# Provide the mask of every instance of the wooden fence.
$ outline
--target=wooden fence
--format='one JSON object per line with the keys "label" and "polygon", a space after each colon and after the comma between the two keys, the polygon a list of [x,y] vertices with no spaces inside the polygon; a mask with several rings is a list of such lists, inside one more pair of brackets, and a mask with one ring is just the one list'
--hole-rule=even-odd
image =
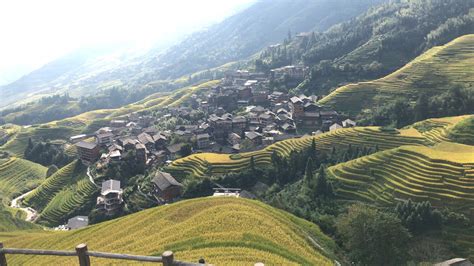
{"label": "wooden fence", "polygon": [[161,257],[155,256],[146,256],[123,254],[89,251],[86,244],[80,244],[76,246],[75,251],[49,250],[30,249],[10,248],[4,248],[3,243],[0,243],[0,266],[7,266],[6,254],[36,255],[61,256],[78,256],[79,266],[91,266],[90,257],[94,257],[110,259],[115,259],[130,260],[142,262],[154,262],[161,263],[165,266],[192,266],[205,265],[198,263],[183,262],[174,260],[174,256],[172,251],[164,251]]}

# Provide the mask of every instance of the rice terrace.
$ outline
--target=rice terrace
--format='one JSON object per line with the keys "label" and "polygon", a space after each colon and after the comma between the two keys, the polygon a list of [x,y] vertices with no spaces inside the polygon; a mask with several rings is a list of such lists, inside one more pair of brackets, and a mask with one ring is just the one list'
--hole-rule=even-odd
{"label": "rice terrace", "polygon": [[0,265],[208,265],[471,266],[474,262],[474,0],[273,0],[81,1],[26,0],[20,1],[0,1],[0,31],[4,40],[0,47]]}

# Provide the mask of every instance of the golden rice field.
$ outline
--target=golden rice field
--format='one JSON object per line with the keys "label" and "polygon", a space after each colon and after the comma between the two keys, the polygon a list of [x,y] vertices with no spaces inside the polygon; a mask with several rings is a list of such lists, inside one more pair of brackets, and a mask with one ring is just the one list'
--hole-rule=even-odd
{"label": "golden rice field", "polygon": [[474,146],[465,145],[448,142],[442,142],[432,147],[418,146],[406,146],[384,151],[333,166],[327,169],[331,177],[337,181],[338,185],[336,191],[339,196],[358,199],[385,204],[390,204],[398,199],[429,200],[436,206],[445,206],[464,207],[473,206],[474,202]]}
{"label": "golden rice field", "polygon": [[250,159],[253,155],[256,164],[260,166],[264,166],[271,163],[271,155],[274,151],[281,156],[287,156],[293,151],[299,151],[310,146],[314,138],[316,147],[320,151],[330,151],[333,147],[338,148],[344,148],[350,145],[362,147],[378,147],[379,150],[385,150],[407,145],[415,145],[420,146],[433,145],[440,142],[449,140],[447,135],[451,127],[473,116],[458,116],[454,117],[429,119],[415,124],[399,130],[385,130],[379,127],[363,127],[345,128],[315,136],[307,136],[280,141],[258,151],[243,153],[237,155],[210,153],[200,153],[191,155],[174,161],[165,169],[177,176],[182,177],[189,175],[200,177],[207,175],[210,170],[212,174],[222,174],[232,171],[239,171],[249,167]]}
{"label": "golden rice field", "polygon": [[199,177],[204,176],[209,169],[214,174],[222,174],[231,171],[238,171],[249,167],[250,159],[253,155],[256,165],[263,166],[271,163],[271,156],[273,151],[282,156],[287,156],[293,151],[299,151],[311,146],[313,138],[318,150],[329,151],[334,147],[338,148],[347,147],[348,145],[370,147],[374,148],[376,146],[381,150],[388,149],[404,145],[423,145],[426,140],[419,132],[412,128],[390,131],[384,131],[378,127],[357,127],[353,128],[346,128],[324,133],[316,136],[309,136],[284,140],[273,144],[261,150],[236,155],[209,153],[203,153],[195,154],[173,161],[167,170],[178,176],[191,175]]}
{"label": "golden rice field", "polygon": [[2,202],[8,205],[8,201],[24,192],[30,190],[40,184],[46,176],[47,168],[39,164],[26,160],[14,157],[6,159],[0,159],[0,196],[4,202]]}
{"label": "golden rice field", "polygon": [[170,106],[177,106],[188,98],[198,90],[218,84],[221,81],[215,80],[203,83],[196,86],[186,87],[175,91],[171,93],[159,92],[151,95],[140,101],[115,109],[104,109],[91,111],[69,118],[48,123],[49,125],[57,126],[66,124],[73,125],[80,125],[84,126],[90,123],[90,121],[101,119],[110,119],[122,116],[139,111],[154,110]]}
{"label": "golden rice field", "polygon": [[467,120],[468,119],[472,119],[473,115],[462,115],[464,116],[459,116],[438,118],[434,118],[421,121],[414,124],[408,128],[414,128],[418,130],[431,144],[435,144],[439,142],[446,141],[454,141],[450,138],[449,134],[452,128],[459,124],[459,123]]}
{"label": "golden rice field", "polygon": [[[89,250],[122,253],[160,256],[164,250],[173,250],[176,260],[196,262],[202,257],[209,263],[216,265],[252,265],[258,261],[270,265],[333,265],[335,257],[333,253],[337,246],[330,238],[324,235],[316,225],[285,212],[256,201],[234,198],[214,198],[210,197],[183,201],[169,205],[145,210],[137,213],[70,232],[17,232],[0,234],[0,239],[6,247],[54,249],[72,250],[78,243],[86,242]],[[7,255],[8,262],[13,265],[68,265],[76,263],[77,258],[38,256]],[[91,258],[91,264],[98,265],[120,262]]]}
{"label": "golden rice field", "polygon": [[384,105],[396,99],[400,96],[415,100],[422,93],[426,93],[430,95],[435,95],[444,91],[448,88],[456,86],[466,87],[471,86],[474,82],[474,34],[460,37],[443,46],[435,47],[424,53],[400,69],[380,79],[372,81],[346,85],[337,89],[321,100],[320,103],[336,108],[336,110],[354,114],[361,112],[364,109],[371,109],[377,106]]}

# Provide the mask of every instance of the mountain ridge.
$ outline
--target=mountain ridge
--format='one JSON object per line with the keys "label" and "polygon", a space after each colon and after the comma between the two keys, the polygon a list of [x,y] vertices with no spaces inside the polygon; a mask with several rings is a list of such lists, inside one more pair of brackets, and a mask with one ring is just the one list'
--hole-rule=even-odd
{"label": "mountain ridge", "polygon": [[[107,71],[100,71],[96,68],[89,70],[82,68],[80,62],[72,65],[79,65],[79,70],[68,75],[61,75],[55,79],[62,77],[64,82],[54,85],[54,80],[50,79],[46,82],[34,82],[34,74],[25,76],[16,83],[0,87],[0,93],[8,96],[1,100],[0,107],[26,96],[30,97],[34,95],[37,88],[49,90],[48,94],[59,92],[74,95],[87,95],[99,89],[105,89],[115,86],[131,89],[135,89],[152,81],[173,79],[248,57],[267,45],[284,37],[290,29],[295,32],[311,30],[317,28],[324,29],[349,17],[354,16],[362,12],[368,7],[385,0],[364,0],[355,4],[348,0],[338,0],[336,9],[332,1],[326,0],[311,1],[307,0],[289,1],[279,0],[277,1],[260,1],[237,14],[221,22],[205,31],[192,34],[181,42],[165,51],[154,51],[136,59],[120,65]],[[17,97],[13,95],[20,87],[24,92]],[[90,72],[90,78],[86,75]],[[324,25],[318,26],[320,22]]]}

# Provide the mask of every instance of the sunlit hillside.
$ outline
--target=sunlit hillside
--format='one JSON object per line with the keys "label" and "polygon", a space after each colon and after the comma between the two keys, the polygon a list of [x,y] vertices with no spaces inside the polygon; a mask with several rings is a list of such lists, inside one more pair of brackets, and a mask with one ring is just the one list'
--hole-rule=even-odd
{"label": "sunlit hillside", "polygon": [[421,93],[425,93],[429,95],[435,95],[445,91],[452,86],[468,87],[474,85],[474,68],[470,67],[474,64],[474,35],[471,34],[460,37],[443,46],[435,47],[429,50],[412,61],[400,69],[385,77],[377,80],[347,85],[337,89],[320,101],[320,103],[336,108],[337,110],[353,114],[357,114],[365,109],[369,109],[386,104],[397,99],[397,97],[405,97],[412,100],[416,100]]}
{"label": "sunlit hillside", "polygon": [[[313,265],[333,265],[335,244],[331,239],[322,234],[316,225],[256,201],[231,198],[201,198],[146,210],[138,213],[71,232],[47,232],[25,233],[19,232],[4,234],[0,237],[6,247],[58,249],[72,250],[78,243],[86,242],[90,250],[146,255],[160,255],[165,250],[175,251],[175,259],[184,261],[197,262],[200,257],[205,258],[207,263],[217,265],[265,263],[267,265],[294,265],[298,264]],[[77,258],[57,257],[53,259],[47,256],[37,257],[31,256],[7,255],[8,262],[12,264],[31,265],[52,265],[76,263]],[[110,261],[92,258],[91,263],[103,264]]]}

